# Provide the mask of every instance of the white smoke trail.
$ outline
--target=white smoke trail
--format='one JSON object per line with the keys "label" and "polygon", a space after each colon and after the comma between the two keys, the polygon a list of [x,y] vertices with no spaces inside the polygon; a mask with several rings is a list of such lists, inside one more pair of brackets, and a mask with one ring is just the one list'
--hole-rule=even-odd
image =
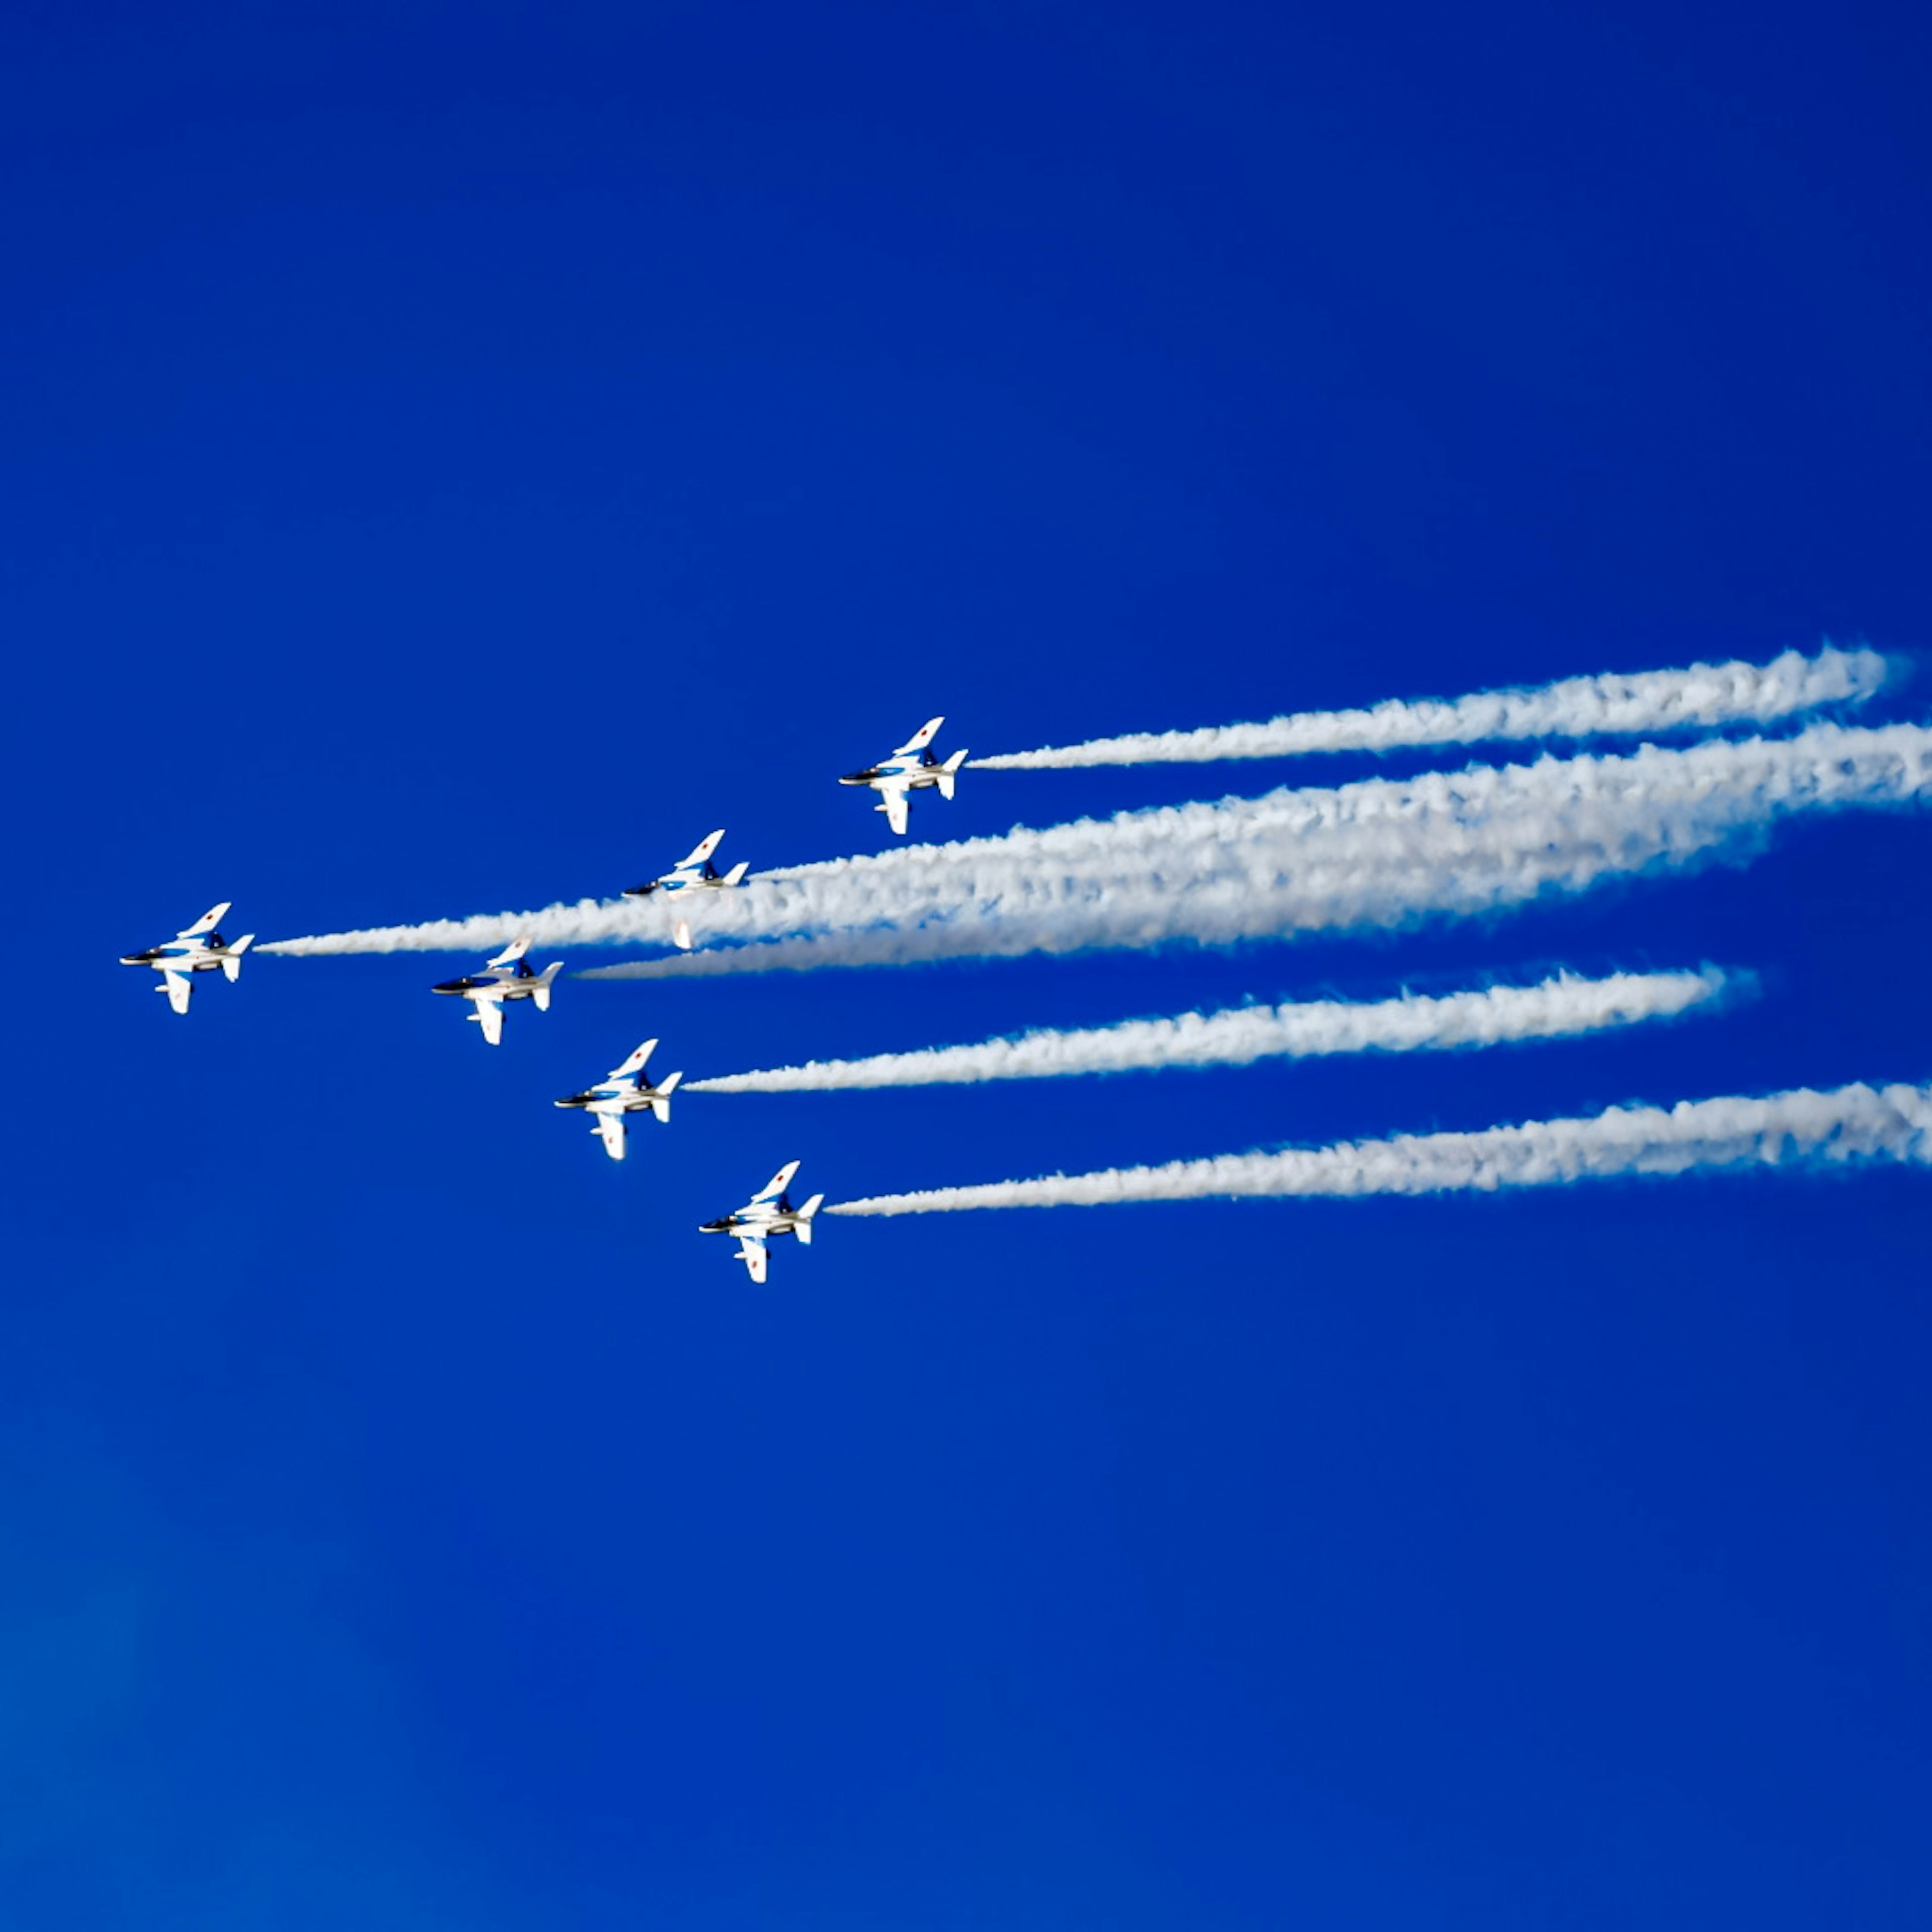
{"label": "white smoke trail", "polygon": [[[1604,878],[1752,853],[1774,821],[1791,812],[1912,803],[1932,794],[1932,728],[1904,724],[1862,730],[1819,724],[1787,740],[1728,741],[1441,772],[1148,810],[945,845],[914,846],[766,874],[735,892],[710,894],[692,916],[704,950],[600,969],[599,976],[656,976],[1155,945],[1177,939],[1214,944],[1297,932],[1403,925],[1427,915],[1472,915],[1516,905],[1544,893],[1580,892]],[[597,902],[274,942],[256,950],[299,954],[495,948],[527,932],[541,947],[668,940],[673,912],[653,900]]]}
{"label": "white smoke trail", "polygon": [[1598,1116],[1265,1153],[1253,1153],[1131,1168],[879,1196],[826,1205],[826,1214],[884,1216],[983,1208],[1084,1205],[1220,1197],[1346,1197],[1558,1184],[1591,1178],[1682,1174],[1694,1169],[1753,1166],[1836,1165],[1880,1160],[1932,1165],[1932,1087],[1852,1085],[1822,1093],[1803,1088],[1763,1098],[1729,1097],[1659,1107],[1613,1108]]}
{"label": "white smoke trail", "polygon": [[1270,1057],[1308,1057],[1362,1052],[1457,1048],[1568,1036],[1681,1014],[1738,986],[1717,968],[1694,974],[1618,974],[1595,980],[1562,974],[1531,987],[1498,986],[1436,997],[1407,996],[1372,1004],[1324,1000],[1134,1021],[1101,1028],[1067,1031],[1042,1030],[980,1043],[728,1075],[686,1082],[686,1092],[730,1093],[849,1090],[1121,1072],[1162,1067],[1241,1064]]}
{"label": "white smoke trail", "polygon": [[970,759],[968,769],[1040,769],[1208,761],[1539,738],[1646,734],[1740,723],[1764,724],[1831,704],[1863,702],[1883,686],[1888,670],[1886,659],[1870,649],[1844,652],[1827,645],[1814,658],[1790,650],[1763,667],[1736,662],[1650,673],[1576,678],[1540,687],[1478,693],[1454,700],[1386,701],[1368,709],[1292,714],[1259,723],[1111,737],[1075,745]]}

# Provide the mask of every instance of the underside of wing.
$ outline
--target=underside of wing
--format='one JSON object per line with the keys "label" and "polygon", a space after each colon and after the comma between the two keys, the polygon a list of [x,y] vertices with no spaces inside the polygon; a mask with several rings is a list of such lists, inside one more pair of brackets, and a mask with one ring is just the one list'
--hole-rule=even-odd
{"label": "underside of wing", "polygon": [[633,1051],[619,1066],[611,1070],[608,1078],[608,1082],[631,1082],[644,1067],[659,1041],[653,1038],[644,1042]]}
{"label": "underside of wing", "polygon": [[481,998],[475,1001],[475,1011],[472,1016],[480,1024],[486,1042],[494,1046],[500,1044],[503,1024],[503,1010],[500,1000],[493,998]]}
{"label": "underside of wing", "polygon": [[892,787],[884,789],[880,808],[887,815],[890,826],[894,833],[902,836],[906,835],[908,827],[908,799],[907,792],[902,788]]}
{"label": "underside of wing", "polygon": [[232,902],[223,902],[212,908],[193,924],[178,934],[176,938],[182,939],[194,938],[212,932],[232,908]]}
{"label": "underside of wing", "polygon": [[176,1014],[184,1014],[188,1011],[192,984],[185,975],[167,971],[164,975],[164,987],[171,1008]]}
{"label": "underside of wing", "polygon": [[766,1280],[767,1251],[762,1240],[741,1234],[739,1238],[738,1257],[746,1266],[750,1280],[755,1283],[763,1284]]}
{"label": "underside of wing", "polygon": [[621,1115],[611,1114],[598,1114],[594,1118],[596,1129],[609,1156],[614,1160],[622,1160],[626,1150],[626,1126]]}
{"label": "underside of wing", "polygon": [[679,862],[674,870],[680,872],[700,866],[710,858],[717,848],[724,835],[724,829],[721,828],[708,835],[686,857]]}
{"label": "underside of wing", "polygon": [[896,748],[893,754],[895,758],[903,758],[916,754],[922,752],[932,741],[944,722],[943,716],[931,719],[905,743]]}
{"label": "underside of wing", "polygon": [[754,1205],[775,1199],[783,1193],[791,1181],[801,1163],[795,1160],[784,1166],[763,1189],[753,1196],[750,1204]]}

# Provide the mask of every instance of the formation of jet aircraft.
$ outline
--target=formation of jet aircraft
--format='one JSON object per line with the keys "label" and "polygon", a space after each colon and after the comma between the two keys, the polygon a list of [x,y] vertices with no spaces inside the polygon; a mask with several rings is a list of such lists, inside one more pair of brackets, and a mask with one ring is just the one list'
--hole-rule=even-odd
{"label": "formation of jet aircraft", "polygon": [[778,1236],[790,1233],[807,1246],[812,1240],[813,1220],[825,1197],[816,1193],[795,1208],[790,1202],[787,1190],[802,1162],[796,1160],[786,1165],[745,1207],[729,1215],[700,1225],[700,1232],[733,1234],[739,1241],[738,1257],[745,1264],[752,1282],[762,1284],[766,1280],[766,1242]]}
{"label": "formation of jet aircraft", "polygon": [[[694,891],[724,890],[742,885],[748,870],[748,862],[742,862],[722,874],[710,862],[725,832],[722,828],[710,833],[668,874],[625,890],[623,896],[644,898],[658,891],[670,895]],[[692,950],[694,942],[689,921],[681,918],[674,922],[672,931],[673,940],[681,950]]]}
{"label": "formation of jet aircraft", "polygon": [[505,1003],[528,998],[540,1012],[548,1010],[553,982],[564,962],[556,961],[538,974],[530,966],[525,956],[532,941],[520,937],[487,962],[482,971],[436,985],[432,990],[439,994],[459,996],[473,1003],[469,1018],[480,1023],[485,1041],[494,1046],[501,1043]]}
{"label": "formation of jet aircraft", "polygon": [[255,938],[252,933],[232,942],[226,941],[217,928],[232,908],[232,902],[222,902],[164,944],[121,958],[122,964],[150,967],[164,976],[155,990],[165,992],[174,1012],[184,1015],[188,1010],[192,987],[190,974],[219,970],[231,983],[238,980],[242,956]]}
{"label": "formation of jet aircraft", "polygon": [[840,784],[872,788],[881,795],[875,809],[885,813],[892,832],[904,836],[908,830],[909,794],[914,790],[936,787],[943,799],[952,799],[956,776],[968,754],[963,749],[941,762],[928,748],[945,720],[936,716],[880,764],[841,777]]}
{"label": "formation of jet aircraft", "polygon": [[[659,1041],[646,1040],[600,1082],[582,1091],[557,1099],[555,1106],[587,1114],[609,1159],[621,1162],[626,1156],[628,1114],[646,1111],[668,1123],[670,1097],[683,1076],[675,1071],[653,1083],[646,1070]],[[166,942],[122,957],[121,964],[154,969],[175,1013],[187,1013],[195,974],[218,970],[231,982],[238,980],[242,961],[255,935],[226,941],[218,928],[232,907],[224,902]],[[474,972],[434,986],[434,992],[466,999],[488,1044],[501,1044],[505,1006],[512,1000],[530,1000],[539,1012],[547,1010],[561,961],[536,971],[526,960],[532,939],[520,936]],[[880,764],[843,776],[839,783],[874,790],[893,834],[907,834],[910,793],[932,788],[950,800],[967,754],[962,750],[941,761],[930,748],[944,720],[936,716]],[[787,1192],[801,1163],[794,1160],[741,1209],[701,1226],[700,1232],[731,1234],[752,1282],[766,1282],[770,1240],[787,1234],[808,1245],[822,1193],[794,1208]],[[713,831],[666,874],[627,889],[624,896],[638,898],[727,890],[743,885],[749,870],[744,862],[722,873],[712,862],[724,833]],[[671,926],[674,943],[687,951],[694,944],[691,922],[680,917]]]}
{"label": "formation of jet aircraft", "polygon": [[660,1122],[668,1123],[670,1117],[670,1098],[682,1076],[676,1071],[653,1085],[644,1071],[658,1041],[647,1040],[593,1088],[557,1100],[554,1104],[559,1108],[583,1110],[592,1116],[592,1125],[610,1160],[622,1160],[626,1150],[626,1114],[648,1109]]}

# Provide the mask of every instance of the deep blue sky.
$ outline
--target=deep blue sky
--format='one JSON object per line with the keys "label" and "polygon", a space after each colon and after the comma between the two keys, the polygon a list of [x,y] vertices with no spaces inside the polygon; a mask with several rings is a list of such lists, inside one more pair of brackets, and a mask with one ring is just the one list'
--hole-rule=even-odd
{"label": "deep blue sky", "polygon": [[[720,822],[754,866],[876,848],[884,823],[829,782],[939,712],[978,751],[1859,638],[1910,652],[1932,640],[1925,16],[1913,8],[1123,6],[181,8],[16,6],[1,38],[0,592],[15,939],[0,1432],[0,1916],[11,1932],[593,1928],[1915,1928],[1932,1918],[1926,1176],[1764,1177],[1423,1202],[1217,1204],[832,1225],[758,1291],[694,1228],[795,1154],[834,1196],[1932,1070],[1924,818],[1814,824],[1753,866],[1401,940],[667,986],[571,982],[492,1054],[426,986],[460,961],[262,959],[179,1020],[116,958],[226,898],[265,936],[542,903],[627,884]],[[618,1168],[550,1104],[652,1033],[693,1073],[1294,994],[1709,958],[1765,976],[1756,1006],[1648,1034],[1498,1054],[920,1093],[688,1100]],[[914,825],[946,836],[1370,768],[982,775]]]}

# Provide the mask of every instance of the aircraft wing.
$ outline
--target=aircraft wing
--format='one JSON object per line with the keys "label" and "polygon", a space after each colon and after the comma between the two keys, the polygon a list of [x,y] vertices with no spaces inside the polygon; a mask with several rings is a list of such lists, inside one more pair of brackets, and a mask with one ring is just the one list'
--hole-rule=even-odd
{"label": "aircraft wing", "polygon": [[679,862],[674,871],[679,872],[700,866],[711,857],[725,835],[722,828],[710,833],[685,858]]}
{"label": "aircraft wing", "polygon": [[632,1082],[646,1066],[651,1054],[658,1044],[658,1040],[654,1038],[644,1042],[631,1053],[620,1066],[611,1070],[606,1079],[610,1082]]}
{"label": "aircraft wing", "polygon": [[621,1161],[626,1156],[626,1126],[620,1114],[599,1113],[593,1116],[595,1126],[607,1153],[612,1160]]}
{"label": "aircraft wing", "polygon": [[480,1024],[486,1042],[493,1046],[500,1045],[503,1025],[503,1009],[501,1001],[496,998],[485,998],[476,1000],[474,1016]]}
{"label": "aircraft wing", "polygon": [[766,1186],[753,1196],[749,1205],[755,1205],[777,1198],[788,1187],[801,1163],[794,1160],[782,1168]]}
{"label": "aircraft wing", "polygon": [[766,1280],[767,1251],[763,1240],[741,1233],[739,1236],[738,1258],[746,1264],[750,1280],[753,1283],[763,1284]]}
{"label": "aircraft wing", "polygon": [[881,788],[882,801],[879,808],[886,813],[891,830],[896,834],[904,836],[908,829],[908,796],[905,789],[895,786]]}
{"label": "aircraft wing", "polygon": [[231,909],[232,902],[223,902],[212,908],[193,924],[178,934],[176,938],[186,940],[200,937],[213,931]]}
{"label": "aircraft wing", "polygon": [[164,987],[172,1009],[176,1014],[184,1014],[188,1011],[192,984],[186,976],[171,971],[164,973]]}
{"label": "aircraft wing", "polygon": [[916,757],[932,742],[944,722],[944,716],[931,719],[905,743],[896,749],[892,755],[896,758]]}
{"label": "aircraft wing", "polygon": [[498,954],[484,963],[488,968],[495,968],[513,965],[523,958],[533,942],[528,935],[518,938]]}

